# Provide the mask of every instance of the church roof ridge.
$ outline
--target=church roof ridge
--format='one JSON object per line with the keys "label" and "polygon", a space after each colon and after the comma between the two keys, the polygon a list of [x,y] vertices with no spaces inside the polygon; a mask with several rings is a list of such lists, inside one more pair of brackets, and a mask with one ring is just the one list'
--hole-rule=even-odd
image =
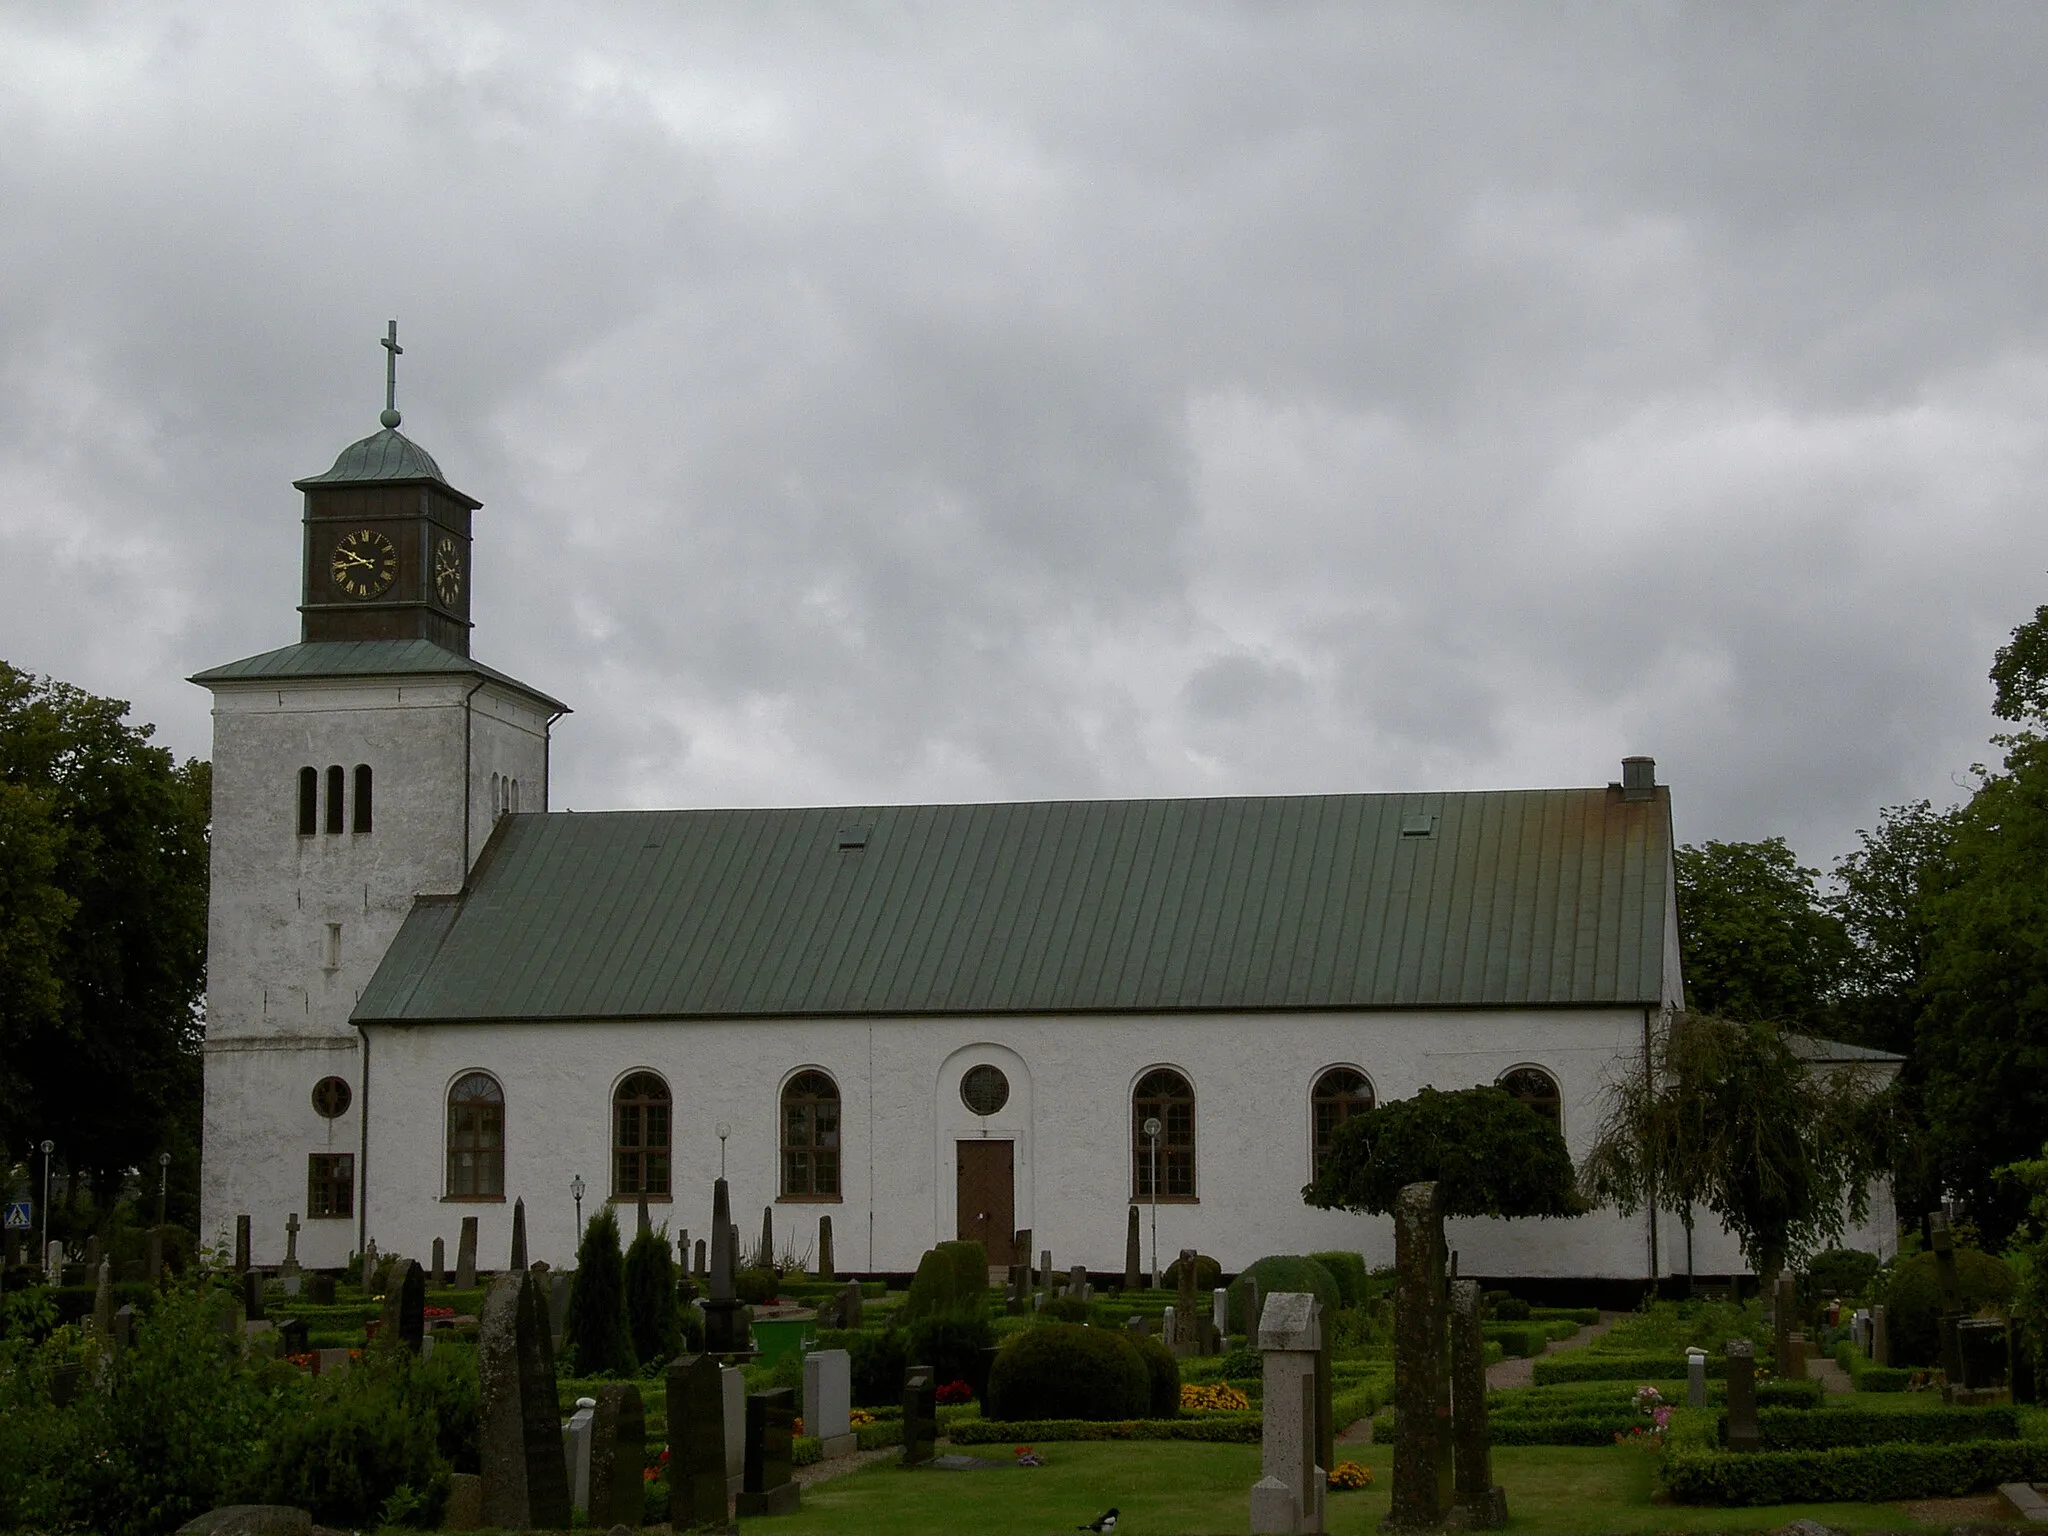
{"label": "church roof ridge", "polygon": [[1607,1006],[1656,1006],[1678,989],[1665,973],[1672,876],[1668,790],[1632,800],[1617,788],[534,814],[506,817],[458,904],[414,909],[357,1006],[357,1024],[646,1018]]}
{"label": "church roof ridge", "polygon": [[422,638],[397,640],[304,641],[213,667],[191,675],[187,681],[209,687],[223,683],[432,675],[468,675],[492,680],[564,714],[570,707],[510,675]]}

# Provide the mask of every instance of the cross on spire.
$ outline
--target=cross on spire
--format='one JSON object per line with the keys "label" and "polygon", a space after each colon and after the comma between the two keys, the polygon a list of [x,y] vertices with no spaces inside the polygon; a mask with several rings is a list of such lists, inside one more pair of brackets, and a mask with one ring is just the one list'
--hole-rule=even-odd
{"label": "cross on spire", "polygon": [[380,339],[380,345],[387,350],[387,376],[386,405],[379,418],[384,427],[395,429],[400,423],[401,418],[395,404],[395,379],[396,359],[403,351],[397,340],[397,323],[395,319],[389,322],[386,336]]}

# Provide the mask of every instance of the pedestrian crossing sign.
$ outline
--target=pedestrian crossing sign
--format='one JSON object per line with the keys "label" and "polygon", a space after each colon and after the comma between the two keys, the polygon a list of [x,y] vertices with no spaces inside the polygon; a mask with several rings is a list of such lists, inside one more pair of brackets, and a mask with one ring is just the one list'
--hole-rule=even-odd
{"label": "pedestrian crossing sign", "polygon": [[5,1208],[4,1225],[5,1230],[29,1230],[32,1225],[32,1202],[27,1200],[8,1201]]}

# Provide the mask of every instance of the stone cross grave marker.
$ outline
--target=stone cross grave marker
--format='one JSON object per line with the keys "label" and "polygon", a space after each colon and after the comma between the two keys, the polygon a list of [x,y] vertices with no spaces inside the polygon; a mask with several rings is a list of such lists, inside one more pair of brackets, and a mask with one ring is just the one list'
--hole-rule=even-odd
{"label": "stone cross grave marker", "polygon": [[1394,1360],[1396,1437],[1389,1528],[1432,1528],[1442,1525],[1450,1507],[1451,1475],[1447,1392],[1444,1377],[1444,1265],[1441,1208],[1435,1183],[1416,1183],[1402,1188],[1395,1203],[1396,1272]]}
{"label": "stone cross grave marker", "polygon": [[681,1356],[669,1365],[665,1379],[669,1459],[670,1523],[677,1530],[705,1524],[724,1524],[728,1506],[726,1462],[724,1394],[718,1362],[709,1354]]}
{"label": "stone cross grave marker", "polygon": [[1964,1312],[1959,1276],[1955,1258],[1953,1234],[1946,1211],[1929,1212],[1928,1222],[1943,1298],[1942,1310],[1938,1319],[1941,1364],[1948,1387],[1960,1385],[1962,1378],[1962,1364],[1958,1347],[1956,1325]]}
{"label": "stone cross grave marker", "polygon": [[904,1430],[902,1466],[922,1466],[932,1461],[937,1435],[935,1370],[929,1365],[913,1365],[906,1368],[903,1396],[903,1418]]}
{"label": "stone cross grave marker", "polygon": [[444,1239],[438,1235],[433,1238],[431,1248],[430,1282],[437,1289],[444,1287],[446,1283],[445,1245]]}
{"label": "stone cross grave marker", "polygon": [[1726,1393],[1727,1448],[1732,1451],[1753,1451],[1759,1449],[1755,1379],[1754,1344],[1747,1340],[1731,1340],[1726,1344],[1727,1368]]}
{"label": "stone cross grave marker", "polygon": [[235,1252],[235,1273],[246,1273],[252,1266],[251,1216],[245,1213],[236,1215],[234,1244]]}
{"label": "stone cross grave marker", "polygon": [[1506,1492],[1492,1480],[1481,1288],[1477,1281],[1459,1279],[1450,1285],[1451,1378],[1454,1451],[1454,1521],[1467,1529],[1499,1529],[1507,1524]]}
{"label": "stone cross grave marker", "polygon": [[285,1293],[289,1296],[296,1297],[300,1294],[302,1283],[301,1265],[296,1249],[298,1234],[301,1229],[298,1213],[290,1212],[286,1224],[286,1254],[280,1269],[280,1275]]}
{"label": "stone cross grave marker", "polygon": [[592,1528],[605,1531],[621,1524],[636,1533],[642,1528],[645,1511],[645,1407],[638,1387],[629,1383],[603,1385],[597,1392],[590,1451],[587,1517]]}
{"label": "stone cross grave marker", "polygon": [[822,1455],[826,1460],[854,1453],[859,1444],[850,1424],[851,1361],[848,1350],[825,1350],[806,1354],[804,1362],[804,1417],[807,1432],[820,1438]]}
{"label": "stone cross grave marker", "polygon": [[1255,1334],[1263,1357],[1262,1476],[1250,1494],[1250,1530],[1257,1536],[1273,1533],[1323,1532],[1326,1471],[1316,1462],[1317,1424],[1316,1359],[1322,1344],[1320,1304],[1311,1293],[1275,1292],[1268,1297]]}
{"label": "stone cross grave marker", "polygon": [[454,1287],[459,1290],[470,1290],[476,1286],[476,1261],[479,1225],[479,1217],[472,1215],[463,1217],[458,1242]]}
{"label": "stone cross grave marker", "polygon": [[506,1530],[565,1529],[570,1523],[569,1499],[557,1411],[557,1389],[551,1353],[546,1346],[544,1313],[534,1277],[522,1269],[496,1279],[486,1296],[477,1351],[480,1392],[479,1433],[487,1524]]}
{"label": "stone cross grave marker", "polygon": [[1123,1285],[1126,1290],[1142,1289],[1143,1279],[1141,1262],[1140,1221],[1139,1208],[1134,1204],[1128,1207]]}
{"label": "stone cross grave marker", "polygon": [[816,1279],[828,1282],[836,1279],[836,1263],[834,1250],[832,1217],[828,1214],[822,1214],[819,1219],[817,1246]]}
{"label": "stone cross grave marker", "polygon": [[750,1394],[746,1404],[746,1448],[742,1489],[735,1504],[737,1516],[768,1516],[791,1513],[799,1509],[800,1491],[792,1479],[793,1426],[796,1417],[793,1393],[785,1388]]}
{"label": "stone cross grave marker", "polygon": [[509,1267],[513,1271],[522,1271],[529,1267],[525,1211],[522,1197],[514,1201]]}

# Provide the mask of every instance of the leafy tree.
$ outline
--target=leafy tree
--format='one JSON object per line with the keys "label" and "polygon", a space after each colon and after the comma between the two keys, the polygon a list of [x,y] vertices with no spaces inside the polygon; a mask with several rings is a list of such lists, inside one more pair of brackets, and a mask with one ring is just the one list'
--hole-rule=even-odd
{"label": "leafy tree", "polygon": [[1755,1274],[1769,1277],[1838,1236],[1848,1222],[1867,1216],[1869,1184],[1889,1163],[1888,1099],[1872,1076],[1852,1069],[1812,1070],[1773,1026],[1693,1013],[1674,1016],[1654,1038],[1647,1069],[1626,1071],[1610,1084],[1607,1114],[1581,1170],[1581,1186],[1593,1197],[1632,1215],[1654,1199],[1690,1223],[1694,1209],[1709,1209],[1735,1234]]}
{"label": "leafy tree", "polygon": [[666,1226],[637,1232],[626,1253],[624,1273],[625,1307],[635,1356],[643,1367],[672,1359],[680,1351],[682,1335],[675,1270]]}
{"label": "leafy tree", "polygon": [[1391,1212],[1402,1188],[1415,1182],[1434,1181],[1445,1216],[1544,1217],[1569,1216],[1586,1209],[1575,1190],[1571,1159],[1557,1125],[1498,1087],[1483,1086],[1447,1092],[1425,1087],[1414,1098],[1394,1101],[1348,1118],[1334,1134],[1316,1181],[1302,1190],[1308,1205],[1380,1213]]}
{"label": "leafy tree", "polygon": [[1681,928],[1682,959],[1690,1005],[1704,1012],[1748,1020],[1768,1020],[1803,1030],[1824,1031],[1831,1004],[1849,959],[1850,944],[1844,924],[1820,901],[1817,870],[1801,867],[1782,837],[1753,842],[1718,842],[1681,846],[1675,855]]}
{"label": "leafy tree", "polygon": [[614,1209],[607,1203],[590,1219],[578,1251],[577,1264],[565,1321],[566,1339],[578,1376],[629,1375],[635,1371],[634,1341],[626,1319],[624,1272],[620,1249],[620,1234]]}
{"label": "leafy tree", "polygon": [[154,728],[126,721],[127,705],[0,663],[0,970],[0,1139],[14,1152],[50,1137],[73,1174],[84,1173],[109,1205],[125,1169],[151,1164],[158,1150],[172,1150],[187,1216],[196,1217],[200,1019],[205,953],[209,768],[148,744]]}
{"label": "leafy tree", "polygon": [[1847,932],[1851,945],[1843,976],[1840,1034],[1859,1043],[1900,1053],[1910,1051],[1920,1008],[1931,938],[1926,902],[1950,877],[1951,849],[1960,813],[1953,808],[1939,812],[1925,799],[1880,810],[1875,829],[1859,830],[1860,848],[1837,861],[1834,873],[1840,891],[1828,904]]}

